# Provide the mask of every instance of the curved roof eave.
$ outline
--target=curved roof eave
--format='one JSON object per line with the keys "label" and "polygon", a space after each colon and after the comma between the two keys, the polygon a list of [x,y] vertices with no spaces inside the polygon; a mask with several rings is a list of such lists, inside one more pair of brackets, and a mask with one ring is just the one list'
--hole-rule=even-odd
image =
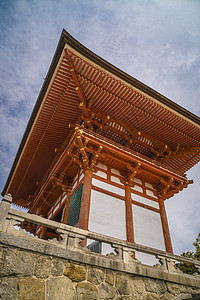
{"label": "curved roof eave", "polygon": [[9,175],[4,188],[1,194],[4,196],[7,190],[9,183],[11,180],[21,154],[31,129],[36,116],[38,112],[43,99],[55,70],[60,57],[64,48],[66,44],[70,46],[75,50],[96,64],[138,89],[177,112],[188,119],[199,125],[200,125],[200,118],[195,115],[174,102],[151,88],[146,85],[133,77],[122,71],[116,67],[100,57],[91,51],[79,42],[74,38],[64,29],[63,30],[61,35],[52,61],[45,79],[33,110],[26,128],[19,147]]}

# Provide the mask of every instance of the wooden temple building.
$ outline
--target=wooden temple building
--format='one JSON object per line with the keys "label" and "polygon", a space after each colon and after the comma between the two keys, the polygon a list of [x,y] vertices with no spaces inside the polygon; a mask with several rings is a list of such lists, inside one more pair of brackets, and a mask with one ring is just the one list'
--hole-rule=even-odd
{"label": "wooden temple building", "polygon": [[[49,219],[135,243],[144,245],[173,253],[165,206],[165,200],[172,197],[188,186],[192,181],[188,180],[185,173],[200,161],[200,119],[194,115],[149,87],[110,64],[89,50],[63,30],[52,62],[26,129],[2,195],[10,193],[13,197],[13,202],[17,205],[27,208],[29,213],[36,214]],[[43,227],[24,222],[21,226],[32,233],[44,239],[55,237],[57,233]]]}

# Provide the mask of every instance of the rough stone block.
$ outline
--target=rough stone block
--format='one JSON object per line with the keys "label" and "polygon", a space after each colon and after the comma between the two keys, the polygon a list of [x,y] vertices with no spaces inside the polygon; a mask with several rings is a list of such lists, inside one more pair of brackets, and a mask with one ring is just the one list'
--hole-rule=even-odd
{"label": "rough stone block", "polygon": [[187,293],[192,291],[189,287],[182,285],[175,284],[175,283],[168,282],[166,283],[168,292],[171,293],[176,296],[177,295],[181,294],[182,293]]}
{"label": "rough stone block", "polygon": [[105,282],[106,282],[111,285],[114,285],[114,272],[110,270],[106,270],[106,275]]}
{"label": "rough stone block", "polygon": [[88,300],[86,299],[94,300],[98,299],[98,291],[95,285],[89,282],[80,282],[82,283],[78,283],[76,287],[77,293],[77,300]]}
{"label": "rough stone block", "polygon": [[57,258],[53,258],[52,265],[52,275],[55,276],[61,276],[63,273],[64,268],[64,264],[63,260]]}
{"label": "rough stone block", "polygon": [[132,293],[134,296],[135,292],[139,294],[145,293],[144,292],[145,288],[143,280],[143,278],[139,276],[131,276],[131,279]]}
{"label": "rough stone block", "polygon": [[160,296],[154,293],[148,293],[144,295],[143,294],[142,300],[159,300],[160,298]]}
{"label": "rough stone block", "polygon": [[153,294],[156,290],[156,293],[160,295],[164,294],[167,290],[167,289],[166,285],[164,281],[148,278],[144,278],[145,290],[148,292],[153,292]]}
{"label": "rough stone block", "polygon": [[38,255],[36,259],[36,262],[34,270],[34,275],[38,278],[48,278],[50,276],[52,267],[52,261],[51,257],[48,256]]}
{"label": "rough stone block", "polygon": [[144,292],[144,283],[141,277],[137,276],[130,276],[123,273],[118,273],[117,275],[116,282],[116,286],[118,290],[121,295],[129,295],[136,299],[140,299],[140,294],[143,294]]}
{"label": "rough stone block", "polygon": [[116,293],[116,288],[115,288],[112,286],[106,283],[101,283],[98,287],[99,294],[99,298],[102,299],[113,299]]}
{"label": "rough stone block", "polygon": [[6,300],[10,299],[14,300],[17,299],[18,293],[18,286],[19,278],[15,277],[5,277],[0,280],[0,299],[2,300]]}
{"label": "rough stone block", "polygon": [[160,296],[160,300],[168,300],[175,299],[173,295],[171,293],[168,292],[164,293],[164,294]]}
{"label": "rough stone block", "polygon": [[1,270],[3,263],[4,249],[1,245],[0,248],[0,273],[1,275]]}
{"label": "rough stone block", "polygon": [[86,278],[86,274],[85,269],[81,266],[76,265],[72,263],[67,263],[66,265],[65,263],[64,270],[63,274],[69,278],[73,281],[78,282],[84,281]]}
{"label": "rough stone block", "polygon": [[55,278],[51,278],[47,279],[46,286],[46,299],[44,300],[75,300],[75,290],[74,290],[72,281],[69,278],[65,277],[53,277]]}
{"label": "rough stone block", "polygon": [[121,295],[130,295],[131,293],[131,286],[129,278],[126,274],[122,273],[118,273],[116,279],[116,287]]}
{"label": "rough stone block", "polygon": [[30,278],[26,278],[24,279],[20,279],[19,282],[19,295],[18,300],[45,300],[45,281],[42,279]]}
{"label": "rough stone block", "polygon": [[87,278],[87,280],[97,285],[103,282],[104,280],[105,274],[103,270],[99,268],[93,267],[88,267]]}
{"label": "rough stone block", "polygon": [[17,275],[25,277],[29,277],[32,276],[35,259],[35,255],[33,253],[25,251],[21,251],[17,249],[7,248],[5,251],[4,260],[2,264],[2,266],[1,271],[4,276],[13,275]]}

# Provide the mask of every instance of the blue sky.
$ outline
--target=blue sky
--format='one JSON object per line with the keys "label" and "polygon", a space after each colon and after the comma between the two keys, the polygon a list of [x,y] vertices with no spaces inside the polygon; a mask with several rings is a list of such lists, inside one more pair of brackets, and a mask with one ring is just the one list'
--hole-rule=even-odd
{"label": "blue sky", "polygon": [[[0,187],[1,191],[4,185],[32,110],[47,72],[63,28],[88,48],[108,61],[200,117],[200,17],[200,0],[83,0],[0,0],[0,6],[0,156]],[[195,183],[175,197],[166,201],[167,211],[174,249],[177,254],[185,250],[193,249],[192,244],[200,230],[200,166],[196,166],[188,174],[189,179],[194,179]]]}

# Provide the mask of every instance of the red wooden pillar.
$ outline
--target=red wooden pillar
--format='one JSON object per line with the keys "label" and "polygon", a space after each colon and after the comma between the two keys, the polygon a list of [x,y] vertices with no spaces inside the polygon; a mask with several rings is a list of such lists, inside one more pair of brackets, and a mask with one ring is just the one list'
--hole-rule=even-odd
{"label": "red wooden pillar", "polygon": [[92,170],[88,169],[86,169],[84,175],[84,180],[82,192],[81,206],[80,210],[79,221],[79,228],[81,228],[87,230],[88,230],[89,217],[90,207],[91,192],[92,184]]}
{"label": "red wooden pillar", "polygon": [[125,200],[126,218],[126,231],[127,241],[130,242],[134,243],[134,237],[133,220],[132,207],[131,190],[131,186],[129,184],[125,184]]}
{"label": "red wooden pillar", "polygon": [[64,213],[62,223],[67,224],[68,216],[69,209],[70,201],[69,193],[67,193],[66,201],[65,202]]}
{"label": "red wooden pillar", "polygon": [[173,253],[173,250],[171,240],[169,229],[165,207],[164,200],[161,198],[159,198],[159,202],[160,212],[161,220],[163,231],[164,239],[165,243],[166,251],[170,253]]}
{"label": "red wooden pillar", "polygon": [[40,236],[41,239],[46,239],[47,229],[47,227],[43,226],[42,227],[42,228]]}

